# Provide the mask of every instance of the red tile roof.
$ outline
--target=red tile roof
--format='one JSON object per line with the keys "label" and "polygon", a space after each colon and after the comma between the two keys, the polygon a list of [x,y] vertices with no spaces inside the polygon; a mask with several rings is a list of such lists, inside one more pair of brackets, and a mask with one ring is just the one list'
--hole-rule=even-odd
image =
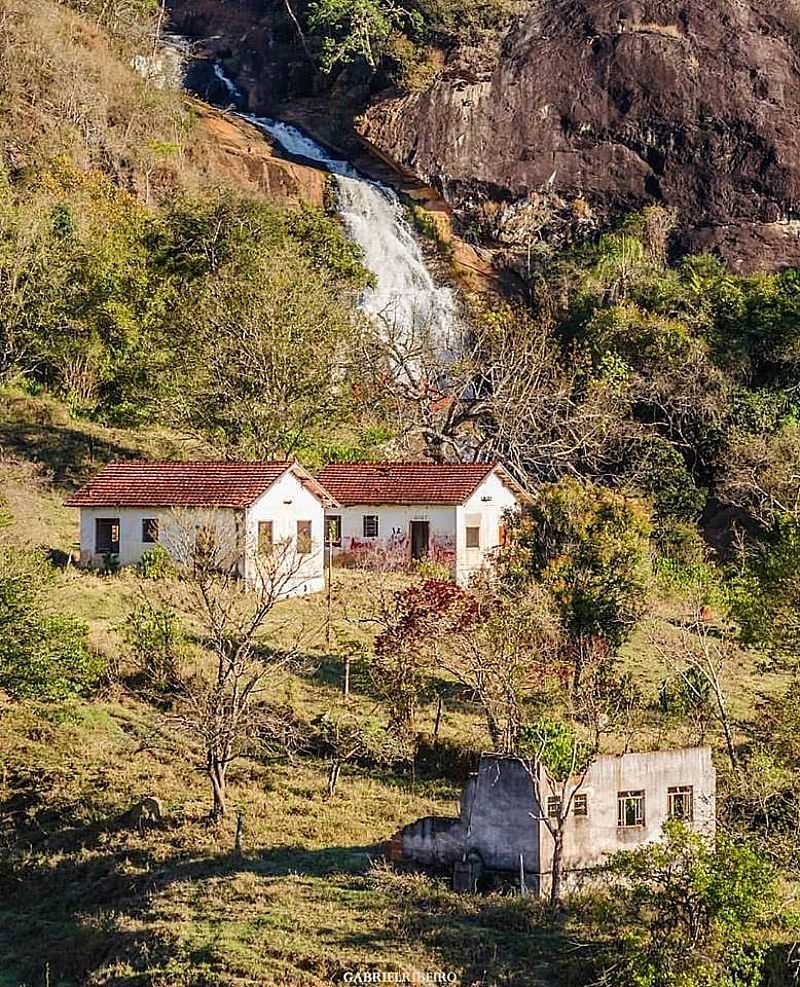
{"label": "red tile roof", "polygon": [[493,470],[499,470],[505,482],[512,482],[503,469],[496,463],[467,464],[387,463],[366,463],[332,464],[325,467],[319,475],[319,480],[342,506],[362,504],[445,505],[461,505]]}
{"label": "red tile roof", "polygon": [[[297,465],[290,462],[243,463],[239,462],[119,462],[106,465],[96,477],[65,501],[66,505],[75,507],[90,506],[146,507],[217,506],[242,508],[251,504],[288,470]],[[317,483],[299,467],[301,479],[307,476],[313,487]]]}

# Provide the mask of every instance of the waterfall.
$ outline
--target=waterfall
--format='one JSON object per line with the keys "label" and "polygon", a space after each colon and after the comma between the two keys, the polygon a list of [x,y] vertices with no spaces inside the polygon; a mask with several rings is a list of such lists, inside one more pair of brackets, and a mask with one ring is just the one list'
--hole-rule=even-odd
{"label": "waterfall", "polygon": [[[314,140],[290,124],[246,113],[240,115],[266,133],[291,157],[309,161],[331,173],[336,180],[338,210],[350,237],[362,248],[364,265],[376,278],[376,287],[365,290],[360,305],[370,315],[381,318],[396,338],[402,339],[426,329],[444,349],[451,350],[456,333],[458,320],[454,294],[450,288],[437,286],[427,267],[419,245],[405,219],[402,206],[394,191],[381,183],[364,178],[347,161],[336,158]],[[225,74],[219,62],[214,62],[214,73],[225,88],[234,106],[242,106],[243,94]]]}

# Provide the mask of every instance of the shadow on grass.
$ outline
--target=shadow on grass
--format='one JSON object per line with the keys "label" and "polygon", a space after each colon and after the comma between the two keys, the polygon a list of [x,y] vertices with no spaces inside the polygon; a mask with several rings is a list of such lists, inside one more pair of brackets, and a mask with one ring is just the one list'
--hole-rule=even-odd
{"label": "shadow on grass", "polygon": [[87,481],[105,463],[115,460],[136,458],[139,454],[138,450],[122,443],[95,437],[77,428],[49,423],[38,425],[25,422],[20,424],[0,423],[0,445],[5,451],[27,459],[43,463],[52,473],[56,485],[73,488]]}
{"label": "shadow on grass", "polygon": [[[92,973],[122,959],[137,974],[108,981],[116,986],[151,983],[140,976],[142,971],[155,971],[173,958],[174,948],[148,921],[152,899],[177,883],[199,886],[204,882],[251,873],[269,879],[296,875],[316,880],[338,878],[336,886],[343,889],[342,880],[356,879],[360,885],[354,890],[364,890],[364,876],[380,852],[380,847],[345,846],[320,849],[292,846],[278,847],[246,854],[224,853],[194,859],[181,852],[167,858],[159,858],[152,847],[126,845],[115,850],[33,858],[26,851],[8,859],[0,869],[0,969],[13,969],[19,985],[57,984],[66,987],[85,983]],[[206,983],[193,978],[190,960],[185,984]],[[91,839],[95,827],[87,827],[84,837]]]}
{"label": "shadow on grass", "polygon": [[[593,969],[592,944],[582,944],[578,964],[574,963],[576,946],[563,919],[548,921],[538,900],[495,896],[484,898],[453,895],[442,881],[386,873],[384,879],[368,872],[381,850],[375,846],[338,846],[316,849],[299,846],[279,846],[240,855],[231,852],[193,859],[182,852],[161,860],[146,846],[137,849],[127,846],[111,852],[32,863],[20,858],[13,881],[0,870],[0,961],[21,972],[31,986],[44,982],[45,963],[54,984],[77,985],[120,960],[131,973],[102,982],[120,987],[156,983],[148,977],[174,960],[176,952],[167,927],[150,922],[151,902],[174,884],[184,884],[196,891],[205,883],[249,873],[266,879],[298,876],[321,886],[311,895],[360,894],[366,905],[359,910],[359,924],[338,930],[335,942],[325,938],[332,952],[326,961],[336,963],[336,952],[391,955],[378,947],[390,944],[424,947],[429,967],[433,955],[440,971],[457,973],[461,985],[491,984],[523,987],[548,984],[572,987],[590,982],[574,971]],[[187,973],[176,984],[205,984],[200,969],[211,959],[197,943],[183,955]],[[302,894],[298,893],[294,906],[303,909]],[[295,957],[302,967],[304,956]]]}

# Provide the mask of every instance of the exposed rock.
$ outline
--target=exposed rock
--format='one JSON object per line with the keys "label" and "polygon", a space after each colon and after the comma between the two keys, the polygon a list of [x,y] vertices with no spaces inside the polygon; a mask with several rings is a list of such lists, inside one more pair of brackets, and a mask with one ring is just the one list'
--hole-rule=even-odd
{"label": "exposed rock", "polygon": [[244,189],[261,194],[280,205],[296,205],[302,202],[323,207],[327,183],[327,174],[320,170],[288,160],[275,151],[271,142],[263,132],[243,120],[226,115],[195,100],[194,105],[203,142],[203,154],[215,164],[216,170],[226,174]]}
{"label": "exposed rock", "polygon": [[543,236],[572,225],[573,203],[584,202],[595,223],[602,227],[623,212],[661,201],[677,208],[684,242],[689,249],[715,248],[742,270],[800,265],[800,238],[794,224],[800,217],[800,16],[792,0],[725,0],[540,0],[510,27],[492,64],[466,49],[452,52],[441,76],[424,92],[382,97],[357,121],[362,138],[404,169],[440,189],[465,222],[472,223],[485,202],[524,203],[540,210],[543,196],[556,197],[564,206],[539,218]]}
{"label": "exposed rock", "polygon": [[171,29],[198,40],[205,52],[224,60],[245,95],[248,109],[262,113],[274,113],[278,104],[289,95],[310,94],[319,83],[318,76],[298,44],[294,29],[287,25],[283,4],[268,0],[240,0],[224,3],[219,0],[168,0]]}

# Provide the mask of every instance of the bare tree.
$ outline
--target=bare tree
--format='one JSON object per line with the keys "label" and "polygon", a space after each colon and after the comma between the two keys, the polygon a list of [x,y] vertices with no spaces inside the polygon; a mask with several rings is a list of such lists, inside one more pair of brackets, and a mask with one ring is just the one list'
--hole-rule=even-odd
{"label": "bare tree", "polygon": [[677,636],[652,628],[650,634],[650,642],[666,669],[681,681],[685,695],[690,701],[706,706],[722,732],[730,764],[735,771],[739,764],[734,737],[734,727],[729,708],[726,681],[736,663],[737,645],[724,627],[715,626],[704,618],[704,608],[698,604],[679,626]]}
{"label": "bare tree", "polygon": [[416,327],[405,334],[381,333],[372,340],[369,364],[374,368],[376,393],[391,404],[394,415],[403,425],[403,440],[411,445],[422,443],[428,456],[435,461],[483,461],[502,459],[522,478],[548,482],[564,475],[599,472],[609,450],[635,426],[625,420],[629,402],[625,388],[599,379],[588,381],[577,361],[566,359],[547,319],[537,321],[511,308],[496,314],[476,318],[470,330],[451,340],[448,350],[432,336],[429,327]]}
{"label": "bare tree", "polygon": [[543,591],[533,586],[523,598],[509,597],[486,590],[475,595],[477,606],[473,616],[443,640],[430,639],[437,651],[436,666],[463,685],[466,698],[478,705],[483,714],[491,742],[495,750],[507,754],[518,753],[521,732],[527,721],[531,702],[542,697],[550,685],[557,688],[568,672],[561,660],[562,639],[559,623]]}
{"label": "bare tree", "polygon": [[[192,683],[175,714],[176,721],[198,747],[212,790],[211,822],[219,821],[227,812],[227,772],[233,760],[247,753],[263,733],[265,709],[260,702],[280,673],[299,663],[299,641],[289,647],[271,648],[262,640],[263,627],[279,602],[296,588],[302,567],[307,564],[308,556],[300,554],[291,539],[277,544],[268,551],[253,551],[239,522],[209,512],[205,515],[190,513],[173,517],[167,526],[172,552],[181,563],[180,579],[185,593],[185,608],[201,627],[204,646],[214,659],[210,674],[202,674]],[[245,566],[245,553],[251,562]]]}
{"label": "bare tree", "polygon": [[732,437],[725,450],[719,493],[723,499],[747,511],[757,520],[769,528],[781,514],[800,519],[800,428],[795,424],[787,424],[773,435],[739,434]]}

